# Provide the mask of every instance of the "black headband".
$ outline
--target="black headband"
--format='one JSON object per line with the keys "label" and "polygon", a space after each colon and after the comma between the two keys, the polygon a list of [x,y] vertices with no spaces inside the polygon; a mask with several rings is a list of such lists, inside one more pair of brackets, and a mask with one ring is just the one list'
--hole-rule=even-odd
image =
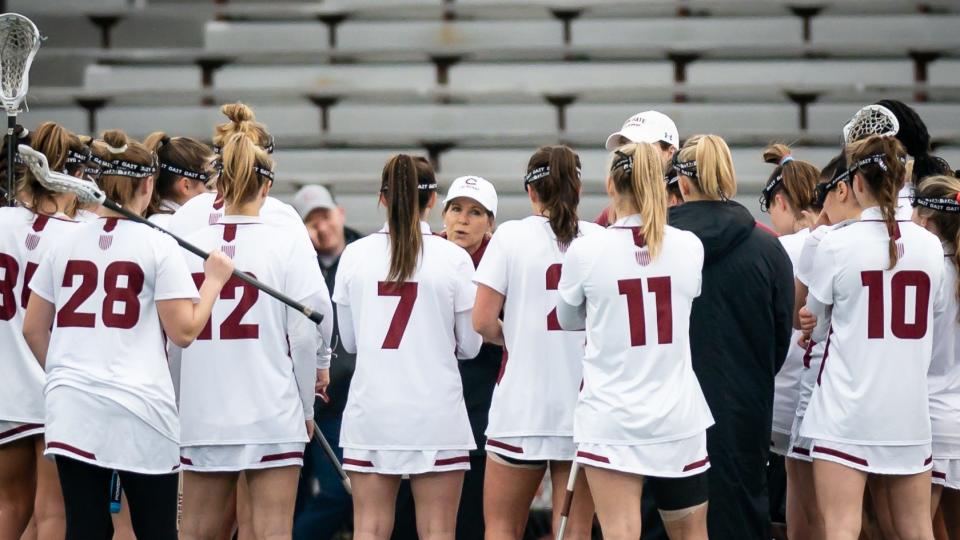
{"label": "black headband", "polygon": [[77,164],[84,164],[91,160],[91,152],[89,147],[85,147],[85,152],[78,152],[68,148],[67,155],[66,165]]}
{"label": "black headband", "polygon": [[[438,188],[438,184],[435,181],[427,184],[418,183],[417,188],[418,190],[427,191],[435,190]],[[385,193],[388,191],[388,187],[385,184],[380,191],[381,193]]]}
{"label": "black headband", "polygon": [[851,174],[849,169],[839,169],[832,179],[823,183],[817,184],[816,191],[818,206],[822,207],[825,201],[827,194],[835,188],[842,181],[850,182]]}
{"label": "black headband", "polygon": [[[935,211],[949,213],[960,213],[960,202],[955,198],[945,198],[923,197],[912,195],[911,200],[912,206],[917,207],[921,206]],[[960,198],[960,193],[957,197]]]}
{"label": "black headband", "polygon": [[680,161],[679,156],[680,152],[678,152],[673,155],[672,162],[674,168],[678,176],[681,175],[694,179],[698,178],[697,171],[697,164],[695,160],[685,161]]}
{"label": "black headband", "polygon": [[[524,178],[524,188],[526,189],[530,184],[548,176],[551,174],[549,166],[541,166],[529,171]],[[578,166],[576,170],[578,179],[581,177],[581,170]]]}
{"label": "black headband", "polygon": [[266,178],[272,182],[273,182],[274,178],[274,174],[271,170],[255,165],[254,165],[253,169],[255,173],[262,177]]}
{"label": "black headband", "polygon": [[628,173],[632,172],[633,164],[633,156],[617,151],[614,151],[618,157],[611,165],[611,171],[622,169]]}
{"label": "black headband", "polygon": [[761,212],[766,212],[769,208],[770,203],[775,191],[783,181],[783,176],[782,172],[767,182],[767,183],[762,190],[759,200]]}
{"label": "black headband", "polygon": [[165,161],[159,161],[159,168],[174,175],[188,178],[197,181],[206,182],[210,177],[209,173],[190,170],[185,168]]}
{"label": "black headband", "polygon": [[97,159],[93,161],[100,166],[100,176],[122,176],[139,179],[149,177],[157,173],[157,168],[152,165],[147,166],[120,159],[109,160]]}
{"label": "black headband", "polygon": [[[270,134],[268,144],[260,148],[269,154],[273,153],[275,145],[274,144],[274,138]],[[212,148],[215,153],[219,155],[222,151],[222,147],[218,145],[214,145]]]}

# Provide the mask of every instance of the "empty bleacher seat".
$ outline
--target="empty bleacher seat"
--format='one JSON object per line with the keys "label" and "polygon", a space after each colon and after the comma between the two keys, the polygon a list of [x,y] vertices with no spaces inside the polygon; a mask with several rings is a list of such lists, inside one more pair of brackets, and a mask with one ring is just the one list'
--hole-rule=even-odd
{"label": "empty bleacher seat", "polygon": [[400,152],[412,155],[423,155],[423,149],[378,149],[374,150],[360,149],[320,149],[316,150],[279,150],[272,156],[276,163],[276,170],[278,181],[291,182],[298,185],[314,183],[328,185],[337,193],[375,193],[380,184],[383,167],[390,157]]}
{"label": "empty bleacher seat", "polygon": [[[935,141],[960,142],[960,125],[957,121],[957,105],[948,103],[942,104],[920,103],[911,105],[917,112],[923,120]],[[836,139],[839,144],[843,126],[862,105],[858,104],[812,104],[809,110],[810,131],[816,135],[831,136],[836,133]]]}
{"label": "empty bleacher seat", "polygon": [[952,59],[942,59],[934,62],[930,65],[928,79],[930,84],[937,85],[952,85],[956,86],[960,85],[960,60]]}
{"label": "empty bleacher seat", "polygon": [[828,51],[835,55],[863,54],[867,55],[890,54],[904,55],[909,51],[930,51],[953,50],[960,46],[960,36],[957,31],[960,26],[960,15],[931,14],[927,15],[862,15],[819,16],[812,19],[812,44],[816,50]]}
{"label": "empty bleacher seat", "polygon": [[[83,134],[87,133],[87,114],[83,109],[72,107],[36,107],[24,112],[18,116],[17,123],[22,125],[33,131],[37,125],[43,122],[49,121],[57,123],[69,130],[78,133]],[[29,105],[29,98],[26,103]]]}
{"label": "empty bleacher seat", "polygon": [[558,62],[554,63],[468,63],[456,64],[450,68],[448,88],[454,92],[479,93],[487,92],[529,94],[601,94],[616,95],[622,92],[631,92],[638,88],[654,88],[673,89],[673,68],[670,62],[634,62],[626,63],[580,62]]}
{"label": "empty bleacher seat", "polygon": [[730,61],[714,60],[693,62],[687,68],[687,82],[694,85],[704,84],[740,86],[747,85],[776,85],[788,89],[794,88],[800,90],[841,84],[908,84],[913,82],[913,63],[909,60],[806,60],[742,60]]}
{"label": "empty bleacher seat", "polygon": [[201,86],[200,68],[193,66],[117,66],[91,65],[86,68],[84,76],[84,88],[88,90],[119,91],[155,91],[178,90],[199,90]]}
{"label": "empty bleacher seat", "polygon": [[289,51],[308,52],[318,52],[327,50],[329,37],[327,26],[317,21],[303,22],[232,22],[212,21],[205,24],[203,35],[204,48],[208,51],[234,54],[249,53],[264,53]]}
{"label": "empty bleacher seat", "polygon": [[293,65],[289,66],[243,65],[227,66],[216,72],[214,78],[214,89],[264,89],[293,88],[344,93],[386,92],[393,91],[426,92],[435,87],[435,67],[430,64],[382,64],[378,65]]}
{"label": "empty bleacher seat", "polygon": [[[528,160],[535,151],[536,146],[521,149],[454,149],[441,154],[439,175],[444,181],[448,182],[459,176],[470,175],[478,175],[490,180],[500,193],[523,193],[523,178],[526,172]],[[601,149],[590,149],[584,150],[576,149],[581,161],[582,179],[586,192],[603,193],[607,152]]]}

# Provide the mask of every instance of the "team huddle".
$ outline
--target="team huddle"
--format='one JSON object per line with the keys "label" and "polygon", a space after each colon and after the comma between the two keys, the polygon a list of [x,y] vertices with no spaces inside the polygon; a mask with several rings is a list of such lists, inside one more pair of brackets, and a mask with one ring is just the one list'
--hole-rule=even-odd
{"label": "team huddle", "polygon": [[[522,179],[531,216],[501,224],[477,246],[460,245],[457,229],[435,234],[427,223],[432,210],[495,222],[497,197],[493,184],[474,176],[456,179],[442,202],[430,161],[400,153],[385,163],[376,199],[386,212],[384,228],[345,247],[330,291],[299,212],[272,197],[274,139],[245,104],[224,105],[227,120],[213,129],[212,144],[156,132],[141,143],[116,130],[85,138],[49,121],[20,136],[59,173],[94,182],[107,198],[208,253],[206,260],[185,251],[167,234],[53,187],[34,169],[18,165],[16,188],[0,212],[0,345],[6,353],[0,403],[0,538],[19,539],[29,524],[39,538],[111,538],[110,496],[115,474],[123,488],[138,539],[216,539],[242,497],[254,538],[290,538],[304,448],[315,435],[314,401],[325,398],[336,340],[358,359],[345,406],[339,444],[352,489],[355,539],[389,539],[400,480],[409,477],[420,538],[454,539],[465,472],[479,443],[486,452],[482,513],[486,539],[520,539],[538,487],[548,469],[553,486],[553,527],[569,539],[590,539],[595,515],[605,538],[636,539],[656,520],[670,539],[771,538],[765,471],[772,451],[786,459],[786,533],[790,539],[857,539],[864,528],[876,528],[883,537],[932,540],[938,513],[952,535],[960,535],[960,282],[960,182],[944,161],[929,155],[929,136],[913,109],[887,99],[859,110],[843,130],[843,151],[821,169],[775,143],[757,157],[774,166],[760,198],[774,230],[759,224],[733,198],[738,190],[730,149],[718,135],[693,135],[682,144],[674,122],[654,110],[635,115],[606,141],[608,207],[594,224],[578,216],[582,170],[577,152],[566,146],[544,146],[532,153]],[[458,365],[476,358],[487,344],[504,348],[482,441],[471,426]],[[323,317],[319,325],[236,274],[248,275]],[[640,512],[647,499],[657,511]]]}

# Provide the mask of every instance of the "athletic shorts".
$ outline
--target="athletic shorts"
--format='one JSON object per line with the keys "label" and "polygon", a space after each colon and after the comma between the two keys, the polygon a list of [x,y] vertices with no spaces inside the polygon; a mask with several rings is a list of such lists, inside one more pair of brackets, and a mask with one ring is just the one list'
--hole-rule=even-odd
{"label": "athletic shorts", "polygon": [[409,450],[365,450],[349,448],[343,448],[343,469],[349,471],[390,475],[412,475],[436,472],[446,472],[470,469],[469,450],[427,450],[423,451]]}
{"label": "athletic shorts", "polygon": [[789,445],[790,451],[786,454],[789,458],[812,463],[812,459],[810,454],[813,446],[811,439],[799,435],[800,428],[803,420],[803,416],[796,416],[793,425]]}
{"label": "athletic shorts", "polygon": [[811,451],[811,457],[815,460],[822,460],[834,462],[854,469],[873,474],[908,475],[921,473],[931,469],[933,461],[931,444],[902,446],[855,445],[815,439]]}
{"label": "athletic shorts", "polygon": [[576,461],[582,465],[603,468],[647,477],[670,478],[679,478],[691,476],[704,472],[710,468],[706,444],[706,431],[685,439],[655,444],[619,445],[579,443]]}
{"label": "athletic shorts", "polygon": [[44,425],[41,423],[28,423],[0,420],[0,446],[25,438],[37,435],[42,435],[44,432]]}
{"label": "athletic shorts", "polygon": [[771,432],[770,451],[781,456],[787,456],[790,448],[790,442],[791,434],[774,430]]}
{"label": "athletic shorts", "polygon": [[250,470],[294,466],[302,467],[305,443],[295,442],[291,443],[278,443],[235,445],[216,445],[180,447],[180,463],[183,470],[198,472],[235,472]]}
{"label": "athletic shorts", "polygon": [[571,436],[530,436],[528,437],[488,437],[485,448],[488,453],[493,453],[500,457],[509,464],[544,466],[551,461],[573,461],[576,453],[576,447]]}

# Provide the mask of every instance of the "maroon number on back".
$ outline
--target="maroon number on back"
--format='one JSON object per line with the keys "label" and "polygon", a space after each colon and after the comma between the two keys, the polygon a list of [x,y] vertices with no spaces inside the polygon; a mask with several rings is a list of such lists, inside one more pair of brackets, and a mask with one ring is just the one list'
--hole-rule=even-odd
{"label": "maroon number on back", "polygon": [[[927,334],[928,312],[931,286],[929,276],[923,271],[904,270],[894,273],[890,281],[891,301],[891,321],[890,328],[893,335],[900,339],[921,339]],[[884,339],[885,328],[883,271],[862,271],[861,276],[862,285],[868,289],[868,322],[867,335],[868,339]],[[915,297],[913,323],[907,323],[906,291],[909,286],[915,288]]]}
{"label": "maroon number on back", "polygon": [[382,345],[382,349],[398,349],[408,324],[418,292],[418,284],[414,282],[405,282],[398,285],[390,282],[378,282],[378,296],[399,296],[399,302],[392,318],[389,328]]}
{"label": "maroon number on back", "polygon": [[24,274],[24,281],[23,288],[21,292],[21,306],[26,309],[31,292],[29,288],[29,285],[35,272],[38,267],[38,264],[33,262],[28,262]]}
{"label": "maroon number on back", "polygon": [[[546,272],[545,281],[546,290],[550,291],[559,289],[558,288],[561,277],[562,264],[553,264],[548,267]],[[559,323],[556,307],[554,307],[549,313],[547,317],[547,331],[558,331],[562,330]]]}
{"label": "maroon number on back", "polygon": [[[259,339],[259,325],[255,323],[243,323],[242,319],[256,303],[259,297],[259,289],[233,275],[224,286],[218,298],[226,300],[237,299],[237,288],[242,289],[240,300],[231,312],[219,326],[219,340]],[[212,327],[210,319],[196,339],[201,340],[212,340]],[[204,273],[193,273],[192,277],[198,289],[202,286],[204,279]],[[254,274],[247,272],[245,273],[255,278]]]}
{"label": "maroon number on back", "polygon": [[16,297],[14,293],[14,289],[17,283],[17,279],[19,271],[19,266],[16,259],[9,255],[0,253],[0,268],[3,272],[3,278],[0,282],[0,320],[7,321],[11,320],[16,314]]}
{"label": "maroon number on back", "polygon": [[[135,262],[117,261],[108,265],[104,275],[104,289],[106,293],[102,306],[102,315],[104,323],[107,327],[126,329],[132,328],[138,323],[141,305],[138,296],[142,292],[145,278],[143,271]],[[123,305],[122,311],[118,313],[114,311],[118,302]],[[125,285],[120,286],[120,277],[126,277]]]}
{"label": "maroon number on back", "polygon": [[[631,346],[635,347],[647,345],[643,293],[643,278],[618,280],[618,289],[620,294],[626,296]],[[667,344],[672,343],[673,336],[672,313],[672,291],[670,277],[654,277],[647,279],[647,289],[654,295],[656,308],[658,344]]]}
{"label": "maroon number on back", "polygon": [[66,265],[61,287],[73,287],[75,278],[80,278],[79,284],[71,297],[57,313],[57,326],[62,328],[71,327],[91,328],[95,327],[96,317],[95,313],[83,313],[76,311],[96,290],[98,283],[98,270],[94,262],[81,260],[69,260]]}

